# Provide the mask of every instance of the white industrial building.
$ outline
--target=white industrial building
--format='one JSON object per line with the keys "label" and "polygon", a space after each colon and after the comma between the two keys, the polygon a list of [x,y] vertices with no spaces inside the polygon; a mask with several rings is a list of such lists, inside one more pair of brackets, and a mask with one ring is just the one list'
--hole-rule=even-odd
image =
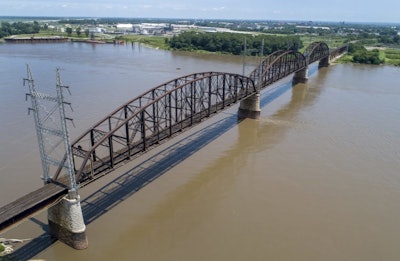
{"label": "white industrial building", "polygon": [[116,28],[118,32],[132,32],[133,30],[133,25],[131,24],[117,24]]}

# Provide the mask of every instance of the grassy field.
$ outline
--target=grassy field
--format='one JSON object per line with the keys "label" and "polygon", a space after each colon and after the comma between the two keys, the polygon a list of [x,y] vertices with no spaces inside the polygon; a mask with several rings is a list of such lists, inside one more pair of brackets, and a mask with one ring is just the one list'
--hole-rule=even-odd
{"label": "grassy field", "polygon": [[122,40],[128,42],[136,42],[148,45],[155,48],[165,49],[169,49],[168,45],[165,41],[166,37],[164,36],[154,36],[134,35],[123,35],[125,36],[120,36],[116,37],[116,40]]}
{"label": "grassy field", "polygon": [[385,49],[380,51],[382,53],[382,57],[385,61],[385,63],[397,66],[400,66],[400,50],[398,49]]}
{"label": "grassy field", "polygon": [[[379,58],[383,60],[385,64],[397,66],[400,66],[400,49],[383,48],[379,48]],[[349,63],[353,62],[352,57],[353,59],[352,55],[345,54],[336,62],[341,63]]]}
{"label": "grassy field", "polygon": [[326,42],[330,49],[331,48],[336,48],[345,44],[347,39],[347,38],[339,36],[324,36],[311,35],[307,36],[302,36],[300,37],[302,42],[303,42],[304,47],[299,51],[303,52],[312,42]]}

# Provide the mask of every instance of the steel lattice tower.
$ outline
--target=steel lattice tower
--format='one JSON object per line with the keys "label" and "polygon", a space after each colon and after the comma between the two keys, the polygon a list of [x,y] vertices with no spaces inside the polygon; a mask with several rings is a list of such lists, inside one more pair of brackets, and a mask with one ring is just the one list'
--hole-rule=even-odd
{"label": "steel lattice tower", "polygon": [[50,172],[51,166],[63,168],[68,176],[69,180],[69,198],[77,198],[77,187],[75,177],[75,172],[73,166],[73,160],[67,124],[66,121],[71,119],[66,116],[65,109],[65,105],[72,105],[64,100],[64,88],[69,91],[69,87],[62,84],[60,74],[60,68],[56,69],[56,83],[57,95],[54,96],[38,92],[35,87],[35,85],[29,65],[27,65],[27,78],[24,78],[24,85],[28,83],[29,92],[25,95],[31,99],[31,106],[27,112],[33,112],[43,172],[43,177],[44,183],[49,183],[51,180]]}

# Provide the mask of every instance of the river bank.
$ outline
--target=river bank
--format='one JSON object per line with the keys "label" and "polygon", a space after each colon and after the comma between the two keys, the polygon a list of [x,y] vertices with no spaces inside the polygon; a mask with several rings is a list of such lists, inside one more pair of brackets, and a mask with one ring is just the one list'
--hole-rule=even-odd
{"label": "river bank", "polygon": [[[387,47],[367,47],[368,52],[372,52],[375,51],[379,53],[379,58],[382,62],[382,65],[400,66],[400,49],[396,49]],[[341,58],[336,61],[336,63],[346,64],[347,63],[355,63],[353,59],[353,55],[348,53],[344,54]]]}
{"label": "river bank", "polygon": [[[132,35],[125,35],[116,37],[117,42],[134,43],[138,43],[143,44],[149,47],[164,50],[172,50],[176,51],[193,53],[201,55],[202,54],[229,55],[236,56],[232,54],[217,52],[211,52],[204,50],[199,49],[195,50],[185,51],[173,49],[169,46],[167,38],[164,36],[154,36]],[[388,65],[400,66],[400,49],[382,46],[378,47],[364,46],[369,50],[378,50],[380,59],[384,62],[382,63]],[[353,63],[353,55],[344,55],[340,58],[335,61],[337,63]],[[255,56],[247,56],[256,59],[260,59]],[[340,42],[336,41],[336,45]],[[329,48],[335,48],[334,46]]]}
{"label": "river bank", "polygon": [[68,41],[68,38],[61,36],[21,36],[15,35],[8,37],[4,38],[4,41],[8,43],[63,43]]}
{"label": "river bank", "polygon": [[[168,45],[168,40],[171,36],[136,35],[125,35],[96,37],[95,39],[84,37],[77,37],[41,34],[33,34],[31,35],[16,35],[0,39],[0,43],[50,43],[63,42],[67,41],[74,42],[80,42],[94,44],[105,44],[132,45],[135,43],[139,43],[152,48],[164,50],[194,53],[200,55],[204,54],[209,55],[230,55],[234,56],[236,55],[226,53],[216,52],[211,52],[203,50],[179,50],[173,49]],[[384,62],[382,63],[388,65],[400,66],[400,49],[397,49],[384,46],[375,47],[365,46],[369,50],[378,50],[380,59]],[[353,55],[345,55],[336,61],[336,63],[353,63]]]}

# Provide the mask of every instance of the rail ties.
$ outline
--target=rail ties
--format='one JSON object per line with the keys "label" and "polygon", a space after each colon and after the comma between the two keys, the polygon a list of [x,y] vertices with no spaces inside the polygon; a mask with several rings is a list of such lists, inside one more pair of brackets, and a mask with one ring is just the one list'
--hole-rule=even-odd
{"label": "rail ties", "polygon": [[67,188],[63,186],[53,183],[48,183],[42,187],[0,208],[0,232],[9,227],[19,222],[41,210],[57,201],[61,197],[67,193]]}

